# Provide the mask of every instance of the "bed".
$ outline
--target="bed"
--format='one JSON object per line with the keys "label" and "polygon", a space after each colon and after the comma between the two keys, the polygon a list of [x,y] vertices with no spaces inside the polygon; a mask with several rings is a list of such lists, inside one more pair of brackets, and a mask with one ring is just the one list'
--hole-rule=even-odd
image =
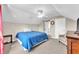
{"label": "bed", "polygon": [[29,51],[30,52],[34,46],[35,46],[39,44],[48,40],[48,35],[46,33],[42,32],[32,31],[28,31],[30,32],[18,32],[16,35],[16,37],[21,44],[23,48]]}

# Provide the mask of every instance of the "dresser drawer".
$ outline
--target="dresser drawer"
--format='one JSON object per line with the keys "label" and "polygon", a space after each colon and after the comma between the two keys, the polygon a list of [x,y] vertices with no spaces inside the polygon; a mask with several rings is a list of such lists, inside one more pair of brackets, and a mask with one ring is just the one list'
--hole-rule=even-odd
{"label": "dresser drawer", "polygon": [[76,43],[79,44],[79,40],[72,39],[72,41],[71,39],[72,43]]}
{"label": "dresser drawer", "polygon": [[77,49],[72,49],[72,54],[79,54],[79,50]]}
{"label": "dresser drawer", "polygon": [[72,49],[76,49],[77,50],[78,49],[79,51],[79,40],[72,40]]}

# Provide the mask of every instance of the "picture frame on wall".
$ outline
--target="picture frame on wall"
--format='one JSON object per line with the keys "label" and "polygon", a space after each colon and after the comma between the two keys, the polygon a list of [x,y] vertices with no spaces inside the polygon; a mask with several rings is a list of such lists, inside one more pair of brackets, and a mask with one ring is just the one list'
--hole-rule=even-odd
{"label": "picture frame on wall", "polygon": [[51,25],[54,25],[56,23],[53,21],[51,21]]}

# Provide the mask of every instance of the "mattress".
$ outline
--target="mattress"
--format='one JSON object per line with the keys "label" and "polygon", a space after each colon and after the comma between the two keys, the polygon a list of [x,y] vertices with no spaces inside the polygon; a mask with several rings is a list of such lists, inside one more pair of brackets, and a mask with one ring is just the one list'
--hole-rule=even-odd
{"label": "mattress", "polygon": [[32,31],[28,31],[30,32],[19,32],[16,34],[16,38],[18,38],[18,40],[23,47],[25,49],[29,51],[30,52],[34,46],[35,46],[43,42],[48,40],[48,37],[46,33],[42,32]]}

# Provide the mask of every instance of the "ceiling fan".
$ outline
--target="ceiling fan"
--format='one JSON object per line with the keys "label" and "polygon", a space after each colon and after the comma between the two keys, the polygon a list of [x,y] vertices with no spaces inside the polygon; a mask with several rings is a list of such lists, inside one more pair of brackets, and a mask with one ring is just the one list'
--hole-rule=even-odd
{"label": "ceiling fan", "polygon": [[45,16],[45,11],[42,9],[38,9],[37,12],[37,16],[40,20],[41,19],[45,20],[43,19],[47,20],[46,19],[48,20],[50,18],[51,19],[53,17],[46,15]]}

